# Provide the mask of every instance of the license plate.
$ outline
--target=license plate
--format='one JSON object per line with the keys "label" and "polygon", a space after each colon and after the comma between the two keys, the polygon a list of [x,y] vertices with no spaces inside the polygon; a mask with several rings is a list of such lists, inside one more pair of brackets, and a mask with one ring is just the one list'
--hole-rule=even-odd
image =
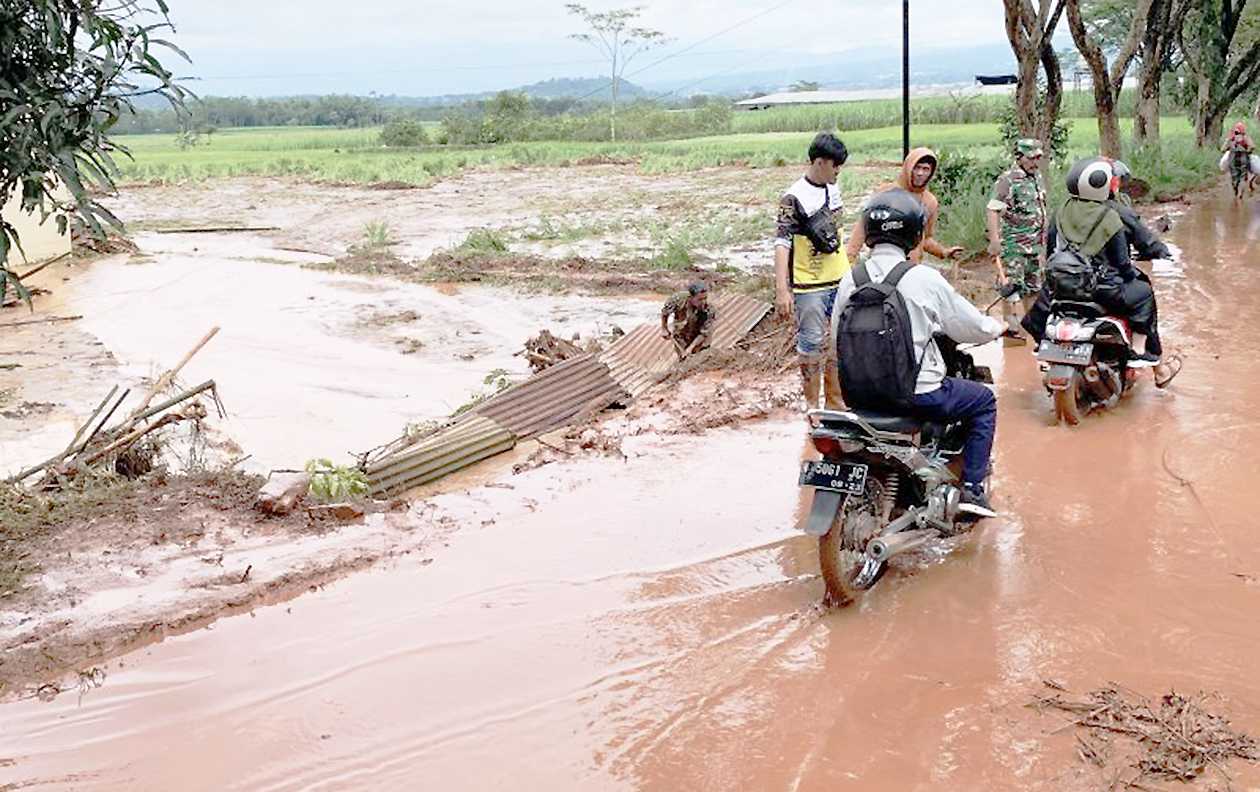
{"label": "license plate", "polygon": [[1088,365],[1092,359],[1094,345],[1088,342],[1078,343],[1065,343],[1043,340],[1037,352],[1037,358],[1044,362],[1077,365]]}
{"label": "license plate", "polygon": [[868,471],[868,464],[822,461],[807,461],[803,463],[799,479],[800,485],[853,494],[863,494]]}

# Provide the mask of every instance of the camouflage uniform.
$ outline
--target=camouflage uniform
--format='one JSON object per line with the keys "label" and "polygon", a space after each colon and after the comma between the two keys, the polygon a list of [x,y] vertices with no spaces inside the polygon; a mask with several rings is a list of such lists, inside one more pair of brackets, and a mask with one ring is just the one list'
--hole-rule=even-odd
{"label": "camouflage uniform", "polygon": [[[1029,174],[1017,165],[997,179],[987,208],[1000,212],[1001,256],[1009,282],[1019,284],[1020,298],[1036,294],[1040,290],[1042,276],[1040,259],[1043,252],[1046,221],[1046,194],[1040,174]],[[1020,141],[1017,147],[1019,153],[1027,155],[1040,150],[1040,145],[1034,141]]]}
{"label": "camouflage uniform", "polygon": [[686,349],[698,336],[704,338],[696,347],[696,351],[707,347],[710,342],[711,331],[716,321],[716,312],[711,301],[699,308],[693,307],[690,303],[691,294],[687,291],[682,291],[671,296],[664,304],[661,311],[662,318],[673,315],[672,335],[676,344],[680,344],[682,349]]}

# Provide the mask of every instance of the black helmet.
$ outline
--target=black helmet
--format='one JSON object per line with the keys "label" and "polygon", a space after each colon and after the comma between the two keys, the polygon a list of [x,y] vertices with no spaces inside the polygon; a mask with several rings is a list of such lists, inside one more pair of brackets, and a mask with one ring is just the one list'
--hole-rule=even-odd
{"label": "black helmet", "polygon": [[889,243],[897,246],[908,253],[919,245],[926,223],[926,213],[921,203],[907,191],[900,189],[892,189],[875,194],[868,200],[863,216],[866,244],[871,247],[881,243]]}
{"label": "black helmet", "polygon": [[1114,190],[1112,182],[1115,175],[1111,161],[1100,157],[1078,160],[1069,171],[1065,179],[1067,189],[1070,194],[1083,200],[1101,202],[1108,200]]}

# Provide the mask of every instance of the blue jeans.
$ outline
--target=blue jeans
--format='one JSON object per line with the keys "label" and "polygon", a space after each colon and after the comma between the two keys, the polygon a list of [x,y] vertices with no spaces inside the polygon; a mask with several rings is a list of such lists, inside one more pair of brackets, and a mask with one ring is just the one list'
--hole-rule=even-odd
{"label": "blue jeans", "polygon": [[955,378],[944,378],[940,389],[914,396],[915,417],[940,423],[951,422],[963,422],[966,435],[963,456],[963,482],[974,487],[982,486],[987,476],[996,427],[997,411],[996,398],[990,389],[977,382]]}
{"label": "blue jeans", "polygon": [[796,326],[797,352],[801,357],[819,359],[824,357],[831,331],[831,317],[837,292],[837,288],[833,287],[828,289],[802,293],[794,293],[793,297]]}

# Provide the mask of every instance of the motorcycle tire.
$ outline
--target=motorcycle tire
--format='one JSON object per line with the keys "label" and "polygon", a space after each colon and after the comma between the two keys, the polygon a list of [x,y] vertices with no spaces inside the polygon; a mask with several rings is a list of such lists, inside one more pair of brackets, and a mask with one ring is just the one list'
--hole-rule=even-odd
{"label": "motorcycle tire", "polygon": [[1081,374],[1074,369],[1071,380],[1066,388],[1053,391],[1054,408],[1057,418],[1070,426],[1075,426],[1080,423],[1082,412],[1080,401],[1081,379]]}
{"label": "motorcycle tire", "polygon": [[883,528],[882,515],[883,486],[872,476],[867,479],[865,492],[861,495],[847,495],[828,532],[819,538],[820,569],[826,586],[826,604],[835,607],[847,606],[881,579],[887,568],[886,562],[873,569],[867,566],[865,551],[867,543],[879,535]]}

